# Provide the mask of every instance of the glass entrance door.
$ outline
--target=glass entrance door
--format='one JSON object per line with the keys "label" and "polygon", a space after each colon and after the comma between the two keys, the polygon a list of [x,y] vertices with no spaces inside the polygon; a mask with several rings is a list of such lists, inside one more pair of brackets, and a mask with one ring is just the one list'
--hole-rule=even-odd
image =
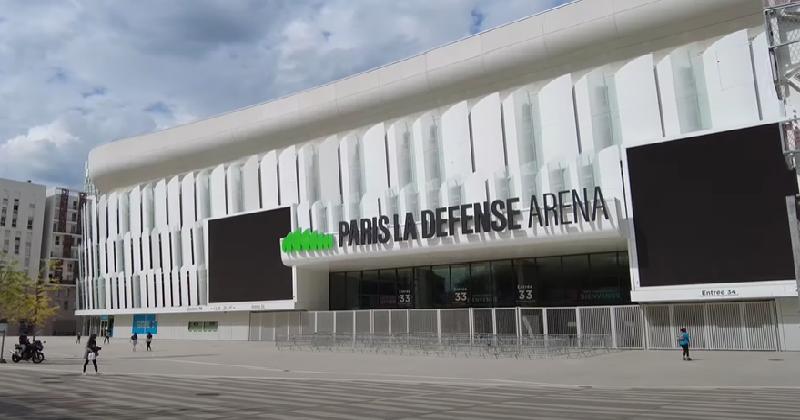
{"label": "glass entrance door", "polygon": [[104,319],[101,317],[100,324],[100,336],[109,336],[109,337],[113,336],[114,319],[112,315]]}

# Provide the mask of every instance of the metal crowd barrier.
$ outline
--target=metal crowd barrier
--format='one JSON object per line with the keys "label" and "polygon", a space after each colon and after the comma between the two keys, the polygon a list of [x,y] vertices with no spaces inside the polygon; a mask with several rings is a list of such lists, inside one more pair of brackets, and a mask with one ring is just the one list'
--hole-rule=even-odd
{"label": "metal crowd barrier", "polygon": [[462,357],[505,358],[547,358],[551,357],[582,358],[612,351],[612,336],[605,334],[567,335],[532,335],[528,336],[481,334],[450,334],[442,335],[421,333],[417,334],[402,333],[389,335],[375,334],[359,334],[313,333],[311,334],[294,334],[278,336],[275,341],[276,347],[281,350],[322,351],[344,351],[368,353]]}
{"label": "metal crowd barrier", "polygon": [[[523,357],[585,351],[589,349],[677,349],[676,337],[680,327],[687,327],[694,340],[692,348],[714,350],[750,350],[773,351],[780,350],[775,303],[771,301],[748,302],[723,302],[580,307],[547,307],[432,309],[391,309],[323,311],[254,312],[250,314],[250,340],[277,341],[280,348],[295,347],[316,350],[343,350],[444,354],[490,355]],[[476,350],[484,344],[487,349]]]}

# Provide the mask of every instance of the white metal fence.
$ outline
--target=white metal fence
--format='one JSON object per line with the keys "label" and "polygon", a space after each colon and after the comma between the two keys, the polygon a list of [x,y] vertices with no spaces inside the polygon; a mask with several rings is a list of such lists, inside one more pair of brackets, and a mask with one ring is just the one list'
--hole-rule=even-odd
{"label": "white metal fence", "polygon": [[644,334],[641,309],[637,306],[605,306],[599,307],[545,308],[475,308],[453,309],[378,309],[374,310],[287,312],[251,312],[249,339],[269,341],[281,340],[293,336],[313,334],[333,334],[339,337],[348,335],[357,336],[371,335],[384,336],[415,334],[433,335],[438,337],[460,335],[471,336],[482,335],[529,337],[552,336],[579,336],[602,335],[611,337],[611,347],[616,348],[644,348]]}
{"label": "white metal fence", "polygon": [[657,349],[669,349],[678,347],[675,339],[681,327],[685,327],[690,334],[693,348],[715,350],[754,350],[775,351],[779,349],[775,310],[773,301],[761,301],[757,302],[731,302],[707,303],[643,305],[646,323],[648,348]]}
{"label": "white metal fence", "polygon": [[547,308],[390,309],[331,311],[255,312],[250,315],[250,340],[276,341],[294,336],[314,334],[332,334],[338,337],[349,335],[354,336],[431,335],[439,337],[459,335],[478,336],[492,335],[509,337],[574,336],[602,335],[611,337],[610,347],[622,349],[677,349],[676,338],[681,327],[686,327],[692,337],[692,347],[696,349],[731,350],[779,350],[774,303],[770,301],[753,302],[734,302]]}

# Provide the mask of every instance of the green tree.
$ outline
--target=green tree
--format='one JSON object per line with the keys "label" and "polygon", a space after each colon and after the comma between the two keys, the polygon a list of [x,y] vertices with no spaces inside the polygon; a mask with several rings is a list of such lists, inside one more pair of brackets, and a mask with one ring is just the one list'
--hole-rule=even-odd
{"label": "green tree", "polygon": [[52,302],[50,295],[55,290],[56,286],[45,281],[42,274],[36,279],[32,279],[24,272],[17,269],[15,264],[3,264],[4,259],[0,255],[0,319],[5,319],[8,323],[19,322],[26,322],[37,328],[43,327],[49,319],[55,315],[58,309]]}
{"label": "green tree", "polygon": [[17,270],[15,264],[4,264],[4,259],[0,255],[0,320],[5,320],[10,323],[20,321],[20,315],[24,313],[23,309],[27,278],[24,272]]}
{"label": "green tree", "polygon": [[51,283],[46,282],[41,279],[33,280],[29,278],[26,287],[26,291],[23,297],[23,303],[20,312],[20,319],[24,320],[34,327],[34,337],[36,328],[42,328],[57,312],[58,306],[54,305],[51,298],[52,292],[58,287]]}

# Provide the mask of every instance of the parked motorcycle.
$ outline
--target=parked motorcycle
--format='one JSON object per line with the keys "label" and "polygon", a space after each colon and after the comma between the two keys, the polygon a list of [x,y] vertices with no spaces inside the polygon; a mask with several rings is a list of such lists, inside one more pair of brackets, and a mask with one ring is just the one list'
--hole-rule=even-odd
{"label": "parked motorcycle", "polygon": [[31,344],[26,346],[27,348],[22,352],[22,346],[18,344],[15,345],[15,350],[11,357],[13,362],[17,363],[22,360],[31,360],[33,363],[38,364],[44,361],[45,357],[43,350],[43,344],[41,340],[36,340]]}

